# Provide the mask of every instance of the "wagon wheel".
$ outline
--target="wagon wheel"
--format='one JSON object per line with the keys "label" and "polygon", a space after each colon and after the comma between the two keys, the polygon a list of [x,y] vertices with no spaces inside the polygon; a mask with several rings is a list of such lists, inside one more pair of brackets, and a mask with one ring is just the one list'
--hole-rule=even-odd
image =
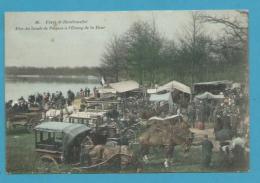
{"label": "wagon wheel", "polygon": [[36,166],[38,166],[35,168],[39,171],[37,172],[44,173],[58,173],[59,171],[59,165],[55,159],[51,156],[47,155],[42,155],[44,156],[41,156],[39,161],[38,162]]}

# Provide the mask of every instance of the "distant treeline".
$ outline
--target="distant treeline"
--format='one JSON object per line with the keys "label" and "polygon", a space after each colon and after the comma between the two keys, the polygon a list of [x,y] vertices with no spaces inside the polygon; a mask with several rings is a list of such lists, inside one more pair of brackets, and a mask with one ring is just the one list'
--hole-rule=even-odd
{"label": "distant treeline", "polygon": [[10,82],[27,82],[32,83],[36,82],[36,83],[40,82],[49,83],[57,82],[62,83],[100,83],[100,79],[99,77],[87,76],[76,76],[70,77],[72,76],[56,75],[40,75],[36,77],[33,75],[7,75],[5,79],[5,81]]}
{"label": "distant treeline", "polygon": [[52,75],[56,75],[73,76],[71,75],[80,76],[91,76],[89,75],[95,76],[99,76],[99,72],[97,67],[48,67],[44,68],[36,67],[21,67],[11,66],[5,68],[6,74],[7,75],[40,75],[45,76]]}

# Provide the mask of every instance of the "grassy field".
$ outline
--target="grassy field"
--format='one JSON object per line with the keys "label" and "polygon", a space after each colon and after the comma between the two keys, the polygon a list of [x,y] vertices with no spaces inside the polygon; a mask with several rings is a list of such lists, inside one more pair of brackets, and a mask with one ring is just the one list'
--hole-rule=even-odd
{"label": "grassy field", "polygon": [[[209,168],[202,168],[201,163],[201,149],[198,145],[198,147],[192,147],[187,157],[184,157],[183,153],[180,148],[181,147],[176,147],[174,157],[171,161],[170,167],[166,169],[163,165],[163,153],[158,149],[153,149],[151,154],[149,157],[150,160],[148,164],[144,165],[142,172],[209,172],[240,171],[245,171],[248,169],[247,166],[239,167],[223,167],[222,165],[220,156],[218,152],[213,152],[212,162],[212,166]],[[39,173],[37,169],[39,165],[39,157],[34,151],[34,135],[27,133],[15,133],[7,135],[6,148],[6,159],[7,157],[6,165],[6,169],[8,173]],[[66,165],[59,165],[59,170],[53,173],[62,173],[71,172],[73,167]],[[81,173],[96,173],[107,172],[107,170],[104,169],[100,170],[86,171]],[[132,170],[126,170],[121,172],[127,173],[132,172]]]}
{"label": "grassy field", "polygon": [[37,155],[34,151],[34,138],[33,134],[18,132],[20,133],[11,134],[7,135],[6,142],[6,168],[7,172],[12,173],[27,173],[31,172],[35,169],[34,165],[36,160],[38,159]]}

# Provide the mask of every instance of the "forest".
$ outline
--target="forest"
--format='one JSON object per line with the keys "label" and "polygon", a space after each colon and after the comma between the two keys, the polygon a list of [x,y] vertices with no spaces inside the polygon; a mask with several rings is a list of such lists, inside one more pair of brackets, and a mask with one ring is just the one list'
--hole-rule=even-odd
{"label": "forest", "polygon": [[[102,64],[100,70],[102,75],[106,76],[107,80],[118,81],[122,78],[126,78],[135,80],[142,84],[150,86],[167,82],[171,80],[176,80],[184,83],[190,85],[195,82],[218,80],[232,80],[238,82],[247,83],[248,62],[247,37],[248,26],[247,23],[247,12],[241,11],[236,11],[236,16],[215,16],[209,15],[201,11],[195,11],[190,14],[190,21],[185,23],[181,29],[182,35],[176,35],[176,39],[170,40],[161,35],[159,30],[156,26],[156,22],[146,22],[140,21],[136,22],[130,27],[128,31],[121,35],[114,35],[107,44],[106,50],[102,57]],[[208,24],[222,27],[218,35],[213,35],[206,31]]]}

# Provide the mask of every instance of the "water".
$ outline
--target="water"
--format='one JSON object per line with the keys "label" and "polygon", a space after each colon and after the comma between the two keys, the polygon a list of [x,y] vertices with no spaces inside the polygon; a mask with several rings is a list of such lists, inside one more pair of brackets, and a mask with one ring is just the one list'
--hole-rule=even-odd
{"label": "water", "polygon": [[53,93],[57,91],[61,91],[65,97],[66,95],[67,97],[67,92],[69,89],[75,93],[79,92],[82,87],[83,91],[86,87],[90,88],[92,93],[94,87],[100,87],[100,83],[76,83],[46,82],[25,82],[21,81],[15,82],[6,81],[5,86],[5,101],[12,100],[16,100],[22,96],[26,99],[27,99],[29,95],[34,94],[38,93],[37,92],[41,93],[49,91],[51,93]]}

